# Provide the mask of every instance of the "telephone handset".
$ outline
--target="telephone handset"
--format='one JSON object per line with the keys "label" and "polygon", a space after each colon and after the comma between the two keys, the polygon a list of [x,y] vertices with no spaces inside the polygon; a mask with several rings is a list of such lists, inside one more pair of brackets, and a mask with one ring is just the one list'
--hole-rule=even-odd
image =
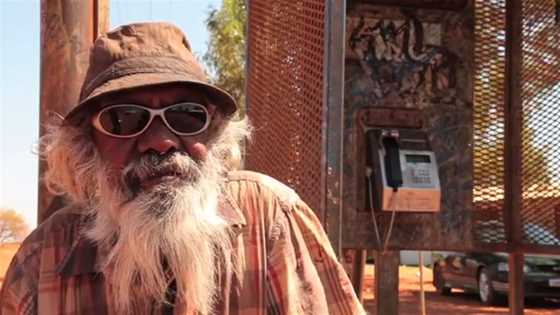
{"label": "telephone handset", "polygon": [[382,142],[385,152],[384,160],[385,168],[385,172],[388,186],[389,186],[396,190],[403,185],[403,180],[401,167],[400,160],[399,149],[399,145],[395,137],[383,137]]}

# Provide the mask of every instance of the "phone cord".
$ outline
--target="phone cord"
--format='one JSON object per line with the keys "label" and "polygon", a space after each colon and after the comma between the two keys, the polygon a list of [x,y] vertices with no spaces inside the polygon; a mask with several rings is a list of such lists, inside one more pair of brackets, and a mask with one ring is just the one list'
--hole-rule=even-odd
{"label": "phone cord", "polygon": [[[372,191],[373,193],[371,175],[372,174],[368,174],[367,177],[368,181],[369,203],[369,207],[371,212],[374,229],[378,246],[384,254],[387,250],[389,242],[392,232],[394,224],[396,214],[396,210],[393,209],[390,222],[388,230],[384,238],[384,242],[382,242],[376,217],[373,205],[373,196]],[[391,196],[389,203],[389,208],[396,209],[394,204],[396,195],[396,190]]]}

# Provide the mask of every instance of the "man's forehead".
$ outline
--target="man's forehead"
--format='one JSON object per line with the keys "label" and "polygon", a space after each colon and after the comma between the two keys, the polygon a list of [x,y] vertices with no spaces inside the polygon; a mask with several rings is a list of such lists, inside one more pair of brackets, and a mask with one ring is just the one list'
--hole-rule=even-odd
{"label": "man's forehead", "polygon": [[165,85],[163,86],[150,86],[117,92],[106,96],[99,100],[99,101],[102,106],[120,103],[129,103],[148,106],[151,105],[157,105],[162,106],[177,103],[177,102],[190,101],[208,105],[208,99],[203,89],[194,86],[184,85]]}

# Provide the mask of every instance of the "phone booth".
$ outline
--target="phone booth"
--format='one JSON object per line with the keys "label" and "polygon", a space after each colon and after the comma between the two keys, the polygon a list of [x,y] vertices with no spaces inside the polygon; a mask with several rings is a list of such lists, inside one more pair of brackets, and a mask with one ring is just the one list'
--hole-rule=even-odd
{"label": "phone booth", "polygon": [[472,246],[471,227],[473,172],[473,35],[473,5],[464,1],[439,1],[446,10],[433,10],[434,1],[405,2],[397,1],[390,5],[374,5],[367,1],[348,1],[345,26],[343,160],[344,201],[343,247],[374,248],[378,250],[432,249],[462,250]]}
{"label": "phone booth", "polygon": [[265,172],[291,185],[320,216],[336,249],[353,248],[386,249],[464,249],[472,246],[471,225],[473,178],[473,54],[474,45],[473,4],[466,1],[381,1],[382,5],[366,1],[329,2],[311,1],[278,3],[252,0],[249,7],[249,50],[248,113],[256,127],[254,143],[248,147],[247,168]]}
{"label": "phone booth", "polygon": [[[251,0],[249,4],[248,79],[247,88],[248,114],[256,128],[254,140],[247,150],[246,168],[267,173],[291,185],[319,216],[340,258],[357,266],[365,260],[362,250],[359,258],[348,249],[366,249],[389,254],[376,256],[376,278],[383,277],[384,285],[377,287],[380,301],[397,301],[393,290],[398,290],[398,251],[404,249],[459,251],[505,251],[510,253],[512,309],[521,310],[523,252],[560,253],[560,195],[557,188],[560,177],[560,164],[555,157],[560,144],[551,126],[557,126],[558,54],[559,41],[553,39],[558,32],[559,3],[546,0],[421,0],[273,1]],[[533,237],[526,230],[535,224],[540,227]],[[384,308],[382,314],[396,314],[396,309]]]}

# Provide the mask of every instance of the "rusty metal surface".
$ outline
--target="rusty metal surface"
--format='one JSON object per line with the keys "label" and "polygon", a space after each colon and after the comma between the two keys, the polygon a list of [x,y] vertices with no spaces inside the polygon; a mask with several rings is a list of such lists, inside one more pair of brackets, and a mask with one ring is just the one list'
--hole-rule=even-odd
{"label": "rusty metal surface", "polygon": [[336,253],[342,255],[342,246],[343,204],[343,148],[342,137],[344,122],[344,84],[345,62],[345,52],[344,47],[345,35],[346,1],[327,1],[325,35],[325,56],[324,103],[326,107],[324,111],[323,138],[324,149],[322,167],[323,171],[322,194],[322,208],[323,216],[322,220]]}
{"label": "rusty metal surface", "polygon": [[553,1],[539,0],[528,0],[508,2],[508,14],[506,18],[506,0],[489,1],[477,1],[476,16],[477,35],[475,47],[477,62],[475,85],[474,197],[473,232],[476,247],[488,250],[505,250],[513,252],[538,253],[560,253],[560,218],[558,210],[560,203],[560,161],[557,157],[559,140],[558,127],[560,111],[557,106],[560,56],[559,26],[556,21],[556,6]]}
{"label": "rusty metal surface", "polygon": [[474,125],[473,146],[474,157],[473,162],[473,182],[474,186],[473,195],[473,236],[476,246],[485,247],[492,247],[506,244],[506,235],[503,211],[504,207],[504,174],[505,110],[504,106],[505,102],[505,33],[506,23],[505,0],[489,1],[476,0],[475,5],[475,49],[474,100],[473,121]]}
{"label": "rusty metal surface", "polygon": [[524,271],[525,266],[524,259],[524,255],[521,253],[509,253],[508,264],[509,268],[508,277],[508,301],[510,310],[509,313],[511,315],[524,315],[525,298]]}
{"label": "rusty metal surface", "polygon": [[[44,134],[45,123],[53,122],[54,112],[64,116],[76,103],[78,99],[82,81],[86,71],[89,60],[89,49],[96,35],[96,31],[103,31],[102,28],[107,26],[107,22],[97,24],[96,19],[107,21],[105,0],[76,1],[72,0],[42,0],[41,5],[41,62],[40,121],[40,135]],[[38,222],[42,222],[45,219],[62,205],[61,199],[53,202],[53,197],[40,181],[39,185]],[[45,164],[40,163],[39,168],[40,175],[44,170]],[[103,9],[98,13],[97,9]]]}
{"label": "rusty metal surface", "polygon": [[558,211],[560,203],[560,160],[556,158],[558,143],[558,84],[560,77],[557,68],[560,61],[558,34],[559,27],[556,21],[556,6],[553,1],[535,0],[508,2],[508,15],[506,19],[506,0],[488,1],[477,1],[476,16],[477,37],[475,47],[478,66],[475,79],[475,156],[473,234],[478,248],[534,253],[560,253],[560,217]]}
{"label": "rusty metal surface", "polygon": [[557,1],[541,0],[522,0],[521,5],[521,56],[517,59],[521,68],[521,104],[522,124],[520,149],[521,159],[521,210],[522,242],[529,247],[553,246],[560,247],[560,237],[557,210],[560,205],[560,137],[559,133],[560,113],[560,72],[558,71],[560,63],[560,25],[555,20],[557,12]]}
{"label": "rusty metal surface", "polygon": [[249,34],[248,53],[250,61],[248,71],[247,93],[248,97],[248,114],[255,128],[254,139],[247,149],[246,168],[265,173],[289,185],[316,211],[320,211],[322,190],[323,122],[324,70],[325,2],[320,0],[288,1],[251,0],[249,6]]}
{"label": "rusty metal surface", "polygon": [[[421,120],[408,119],[407,127],[414,127],[420,122],[427,133],[438,160],[443,199],[442,212],[434,214],[409,214],[397,213],[394,228],[389,244],[390,249],[451,249],[462,250],[472,247],[470,221],[472,198],[472,120],[473,26],[472,5],[460,12],[451,12],[428,10],[404,10],[400,8],[362,4],[356,4],[348,8],[347,23],[344,146],[344,208],[343,243],[349,247],[378,248],[366,196],[367,188],[365,176],[366,142],[364,133],[359,126],[360,112],[380,108],[392,108],[402,113],[408,110],[421,112]],[[387,231],[391,214],[376,213],[381,231]]]}
{"label": "rusty metal surface", "polygon": [[[293,186],[316,211],[325,214],[324,222],[335,247],[376,248],[365,192],[365,139],[360,125],[394,126],[395,121],[410,128],[422,128],[427,131],[439,161],[443,192],[443,211],[438,214],[398,214],[390,248],[469,250],[560,253],[560,160],[556,158],[559,145],[557,127],[560,115],[556,106],[560,41],[555,2],[543,0],[522,0],[522,52],[509,48],[511,62],[522,64],[520,77],[510,71],[511,80],[516,80],[521,89],[508,84],[506,66],[506,0],[473,0],[461,11],[424,10],[365,4],[369,1],[348,1],[345,35],[341,33],[340,17],[346,6],[307,1],[287,4],[251,1],[249,48],[250,61],[248,89],[250,115],[257,129],[255,143],[249,148],[248,165],[252,168],[267,173]],[[425,64],[407,64],[408,53],[426,56]],[[388,226],[388,215],[378,214],[382,230]],[[340,66],[336,58],[339,51],[345,51],[346,61]],[[337,85],[337,74],[344,73],[343,93]],[[410,45],[411,38],[424,40],[423,45]],[[381,49],[367,51],[376,45],[376,41],[385,41]],[[521,237],[520,243],[514,242],[513,234]],[[518,131],[521,141],[511,135]],[[376,39],[376,31],[386,37]],[[520,101],[520,109],[510,105]],[[422,26],[422,32],[409,31]],[[411,113],[421,111],[421,118]],[[398,68],[404,64],[412,68]],[[344,102],[337,100],[343,94]]]}
{"label": "rusty metal surface", "polygon": [[108,31],[110,26],[110,0],[94,0],[94,38]]}
{"label": "rusty metal surface", "polygon": [[424,126],[423,116],[421,110],[417,109],[399,108],[400,109],[390,108],[381,108],[369,107],[360,109],[357,114],[358,118],[357,121],[362,124],[364,128],[371,127],[388,127],[413,128],[418,129]]}
{"label": "rusty metal surface", "polygon": [[523,0],[508,0],[506,4],[506,74],[505,95],[505,115],[506,119],[505,130],[504,160],[505,164],[504,189],[504,222],[506,223],[507,243],[510,253],[509,257],[508,292],[508,297],[511,315],[522,315],[524,311],[524,257],[520,249],[523,228],[520,221],[522,206],[521,180],[522,176],[521,164],[522,160],[521,154],[521,135],[523,127],[521,87],[523,83],[520,79],[522,68],[522,64],[520,58],[522,46],[522,14],[521,9]]}
{"label": "rusty metal surface", "polygon": [[[465,5],[467,4],[468,0],[365,0],[361,3],[369,3],[377,5],[387,5],[407,7],[428,9],[459,10],[464,9]],[[359,2],[357,1],[349,0],[352,2]]]}

